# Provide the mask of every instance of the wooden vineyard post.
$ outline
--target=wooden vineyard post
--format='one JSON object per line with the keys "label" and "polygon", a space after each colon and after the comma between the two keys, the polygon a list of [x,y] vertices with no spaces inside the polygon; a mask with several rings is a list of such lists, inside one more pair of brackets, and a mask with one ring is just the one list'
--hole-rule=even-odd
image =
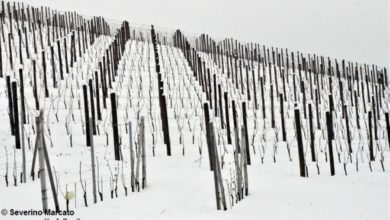
{"label": "wooden vineyard post", "polygon": [[98,120],[102,120],[101,110],[100,107],[100,101],[99,86],[98,73],[99,72],[95,71],[95,83],[96,89],[95,87],[96,95],[96,100],[97,112],[97,116]]}
{"label": "wooden vineyard post", "polygon": [[304,119],[308,118],[305,116],[307,116],[306,111],[306,96],[304,83],[305,82],[301,81],[301,90],[303,102],[302,104],[304,116]]}
{"label": "wooden vineyard post", "polygon": [[313,119],[312,106],[310,103],[308,107],[309,111],[309,121],[310,143],[311,154],[312,162],[314,162],[316,161],[315,150],[315,134],[313,126]]}
{"label": "wooden vineyard post", "polygon": [[142,169],[142,188],[143,190],[146,186],[147,188],[146,168],[146,159],[145,142],[145,120],[143,116],[141,118],[140,129],[141,141],[140,145],[141,149]]}
{"label": "wooden vineyard post", "polygon": [[[96,178],[95,167],[96,169],[95,160],[95,153],[93,140],[93,136],[92,132],[89,133],[90,138],[90,142],[91,158],[92,177],[93,195],[94,203],[97,203],[97,197],[96,180],[97,182]],[[89,126],[90,130],[91,131],[93,125],[92,124],[92,119],[90,118],[88,126]]]}
{"label": "wooden vineyard post", "polygon": [[45,97],[47,98],[49,97],[49,93],[47,85],[47,81],[46,66],[46,62],[45,53],[46,52],[42,51],[42,59],[43,73],[44,81]]}
{"label": "wooden vineyard post", "polygon": [[[217,94],[217,88],[216,84],[217,86],[216,79],[216,74],[213,74],[213,87],[214,103],[214,116],[217,117],[218,117],[218,109],[217,96],[218,92]],[[210,86],[211,88],[211,85]],[[221,106],[220,107],[221,109]]]}
{"label": "wooden vineyard post", "polygon": [[68,55],[67,48],[66,38],[64,38],[64,48],[65,62],[65,69],[66,73],[69,73],[68,59]]}
{"label": "wooden vineyard post", "polygon": [[241,169],[240,173],[243,173],[244,177],[244,184],[245,192],[240,191],[242,198],[244,193],[247,197],[249,192],[248,187],[248,182],[247,163],[246,153],[247,154],[246,144],[245,131],[244,125],[241,130],[241,137],[242,135],[241,142],[241,162],[240,169]]}
{"label": "wooden vineyard post", "polygon": [[[329,94],[329,113],[330,125],[333,126],[333,118],[334,107],[333,98],[332,94]],[[334,132],[333,127],[330,130],[330,136],[332,140],[335,140],[335,136]]]}
{"label": "wooden vineyard post", "polygon": [[218,91],[219,107],[219,113],[220,111],[219,115],[220,113],[219,117],[220,115],[221,128],[224,129],[225,127],[225,125],[223,113],[222,95],[222,93],[221,84],[218,84]]}
{"label": "wooden vineyard post", "polygon": [[36,68],[36,62],[37,61],[33,60],[33,79],[34,84],[33,84],[34,86],[33,91],[35,99],[35,106],[36,110],[39,110],[39,100],[37,86]]}
{"label": "wooden vineyard post", "polygon": [[240,148],[239,139],[239,131],[237,119],[237,114],[235,105],[235,101],[233,100],[232,101],[233,120],[233,123],[234,127],[233,127],[235,138],[235,148],[237,153],[240,153],[241,152]]}
{"label": "wooden vineyard post", "polygon": [[334,162],[333,151],[333,147],[332,140],[333,132],[332,121],[331,117],[332,117],[330,112],[326,112],[326,117],[327,129],[328,139],[329,155],[330,167],[331,175],[334,176],[335,174]]}
{"label": "wooden vineyard post", "polygon": [[73,67],[73,64],[75,61],[76,56],[75,55],[76,51],[75,53],[75,35],[73,30],[72,33],[70,43],[70,57],[71,55],[70,59],[71,57],[70,62],[70,67]]}
{"label": "wooden vineyard post", "polygon": [[385,113],[386,125],[387,133],[389,148],[390,150],[390,124],[389,113],[387,113],[389,112]]}
{"label": "wooden vineyard post", "polygon": [[357,128],[360,129],[359,117],[358,108],[358,103],[357,92],[355,91],[354,90],[355,104],[356,120]]}
{"label": "wooden vineyard post", "polygon": [[258,104],[256,91],[256,87],[255,74],[253,69],[252,72],[252,80],[254,95],[254,101],[255,109],[258,110]]}
{"label": "wooden vineyard post", "polygon": [[168,118],[167,107],[165,94],[164,96],[163,94],[161,98],[162,102],[162,108],[163,123],[164,121],[163,126],[164,134],[166,142],[167,148],[167,155],[170,156],[171,156],[171,145],[170,140],[169,125]]}
{"label": "wooden vineyard post", "polygon": [[[34,23],[33,26],[33,31],[32,29],[33,37],[33,43],[34,53],[37,54],[37,45],[36,34],[35,36],[36,32],[36,23]],[[35,9],[34,11],[33,9],[33,15],[34,13]]]}
{"label": "wooden vineyard post", "polygon": [[[377,109],[380,107],[375,105],[375,100],[373,95],[372,97],[372,104],[373,120],[374,131],[374,135],[373,140],[378,140],[377,131],[377,120],[379,120],[377,112]],[[374,93],[374,90],[373,91]]]}
{"label": "wooden vineyard post", "polygon": [[293,74],[293,81],[294,95],[294,101],[297,102],[297,98],[296,85],[296,79],[295,78],[296,74]]}
{"label": "wooden vineyard post", "polygon": [[52,46],[50,47],[51,55],[51,61],[52,71],[53,87],[56,88],[57,88],[56,72],[55,69],[55,63],[54,50],[54,46]]}
{"label": "wooden vineyard post", "polygon": [[265,93],[264,88],[264,82],[262,77],[260,77],[261,93],[262,97],[261,95],[262,103],[262,107],[263,119],[266,119],[265,105],[264,96],[264,91]]}
{"label": "wooden vineyard post", "polygon": [[[3,78],[3,61],[2,54],[2,50],[1,41],[0,44],[0,78]],[[2,25],[2,21],[0,21],[1,26]],[[1,28],[2,30],[4,29],[2,28]]]}
{"label": "wooden vineyard post", "polygon": [[[346,126],[347,138],[347,140],[349,153],[352,153],[351,138],[350,130],[349,125],[349,120],[348,116],[347,105],[345,105],[343,106],[344,112]],[[356,103],[355,103],[356,105],[358,104]]]}
{"label": "wooden vineyard post", "polygon": [[90,134],[89,119],[90,121],[89,115],[88,98],[87,90],[87,86],[85,85],[83,85],[83,89],[84,107],[85,122],[86,134],[86,146],[91,146]]}
{"label": "wooden vineyard post", "polygon": [[208,67],[207,71],[206,80],[205,79],[206,83],[206,98],[209,102],[209,105],[210,109],[213,109],[213,100],[211,96],[212,96],[211,78],[210,74],[210,70]]}
{"label": "wooden vineyard post", "polygon": [[219,162],[217,145],[214,131],[214,127],[212,122],[209,123],[210,129],[210,137],[211,147],[213,151],[214,158],[214,177],[216,193],[217,207],[218,210],[221,210],[221,204],[222,202],[223,210],[227,210],[225,195],[223,183],[221,170]]}
{"label": "wooden vineyard post", "polygon": [[[102,94],[103,102],[103,108],[106,109],[107,107],[106,101],[107,95],[107,90],[106,86],[105,75],[104,71],[102,67],[102,63],[100,61],[99,63],[99,67],[101,79]],[[104,55],[103,57],[103,61],[105,59]]]}
{"label": "wooden vineyard post", "polygon": [[23,73],[22,69],[19,69],[19,74],[20,90],[20,97],[21,117],[21,121],[22,125],[25,124],[26,120],[25,107],[25,103],[24,86]]}
{"label": "wooden vineyard post", "polygon": [[21,124],[20,122],[21,130],[21,139],[22,155],[23,177],[22,175],[23,181],[25,184],[26,182],[26,154],[25,149],[24,130],[24,126],[26,119],[25,113],[24,96],[24,87],[23,78],[22,69],[19,69],[20,83],[20,91],[21,109],[21,118],[20,116]]}
{"label": "wooden vineyard post", "polygon": [[227,136],[228,144],[232,144],[231,132],[230,127],[229,108],[228,97],[228,93],[226,92],[224,93],[225,107],[226,122],[227,132]]}
{"label": "wooden vineyard post", "polygon": [[306,171],[306,167],[305,162],[303,144],[302,135],[301,126],[299,109],[295,109],[294,111],[295,115],[295,120],[297,136],[298,148],[299,161],[300,169],[300,176],[303,177],[307,177]]}
{"label": "wooden vineyard post", "polygon": [[160,107],[161,119],[163,130],[164,140],[164,144],[166,144],[167,150],[167,156],[171,156],[171,146],[169,130],[168,114],[167,110],[166,97],[163,93],[164,89],[163,85],[164,85],[162,80],[161,79],[159,60],[159,55],[158,50],[156,33],[155,32],[153,24],[151,27],[151,36],[154,50],[155,62],[156,70],[158,77],[158,83],[159,101]]}
{"label": "wooden vineyard post", "polygon": [[320,95],[319,97],[319,92],[316,88],[315,90],[316,104],[316,114],[317,124],[317,128],[318,130],[321,129],[320,119],[319,104],[320,104],[319,101],[320,101],[319,99]]}
{"label": "wooden vineyard post", "polygon": [[280,93],[280,108],[281,118],[282,134],[282,139],[285,143],[287,141],[285,123],[284,110],[284,106],[283,95],[284,94]]}
{"label": "wooden vineyard post", "polygon": [[[59,67],[61,80],[63,80],[64,79],[63,70],[62,58],[61,53],[60,40],[57,40],[58,55],[59,63]],[[66,54],[66,51],[65,52]]]}
{"label": "wooden vineyard post", "polygon": [[[236,147],[236,149],[234,151],[234,158],[236,173],[237,194],[237,200],[239,201],[243,198],[242,181],[242,173],[240,163],[239,165],[238,147]],[[236,134],[238,133],[237,131]],[[241,155],[242,157],[242,154]]]}
{"label": "wooden vineyard post", "polygon": [[131,188],[133,193],[135,190],[135,181],[134,164],[135,164],[134,159],[133,139],[132,134],[132,125],[130,121],[129,124],[129,137],[130,155],[130,160],[131,178]]}
{"label": "wooden vineyard post", "polygon": [[245,131],[245,139],[246,155],[246,160],[247,165],[251,165],[251,160],[249,148],[249,142],[248,131],[247,116],[246,103],[244,102],[242,103],[243,115],[243,123]]}
{"label": "wooden vineyard post", "polygon": [[[42,170],[43,167],[43,172],[45,172],[44,166],[44,162],[46,164],[46,168],[48,173],[50,185],[55,206],[56,211],[60,211],[57,195],[55,188],[54,179],[52,174],[50,162],[44,137],[43,132],[43,110],[40,110],[39,118],[37,118],[38,122],[38,129],[39,133],[37,134],[37,138],[39,138],[36,143],[39,144],[34,147],[38,148],[40,168]],[[41,180],[42,197],[44,206],[44,210],[48,209],[47,208],[47,201],[43,200],[47,200],[46,187],[46,183],[45,181]],[[42,179],[46,176],[41,176]],[[46,204],[46,209],[45,208],[45,202]]]}
{"label": "wooden vineyard post", "polygon": [[211,139],[211,131],[209,125],[210,127],[210,121],[209,108],[208,103],[203,103],[205,121],[206,133],[206,137],[208,149],[209,157],[210,171],[213,171],[214,169],[214,162],[213,157],[214,159],[213,153]]}
{"label": "wooden vineyard post", "polygon": [[[217,210],[219,210],[221,209],[220,194],[220,186],[218,180],[218,173],[217,173],[214,168],[214,173],[213,171],[214,176],[214,180],[215,190],[216,198]],[[208,133],[208,139],[211,139],[213,135],[212,133],[211,135],[211,131],[210,131]],[[207,146],[209,147],[209,151],[213,147],[210,143],[212,141],[208,141],[209,143],[211,145]],[[208,127],[212,125],[211,121],[208,126],[206,124],[206,127]],[[209,157],[211,158],[211,156],[209,152]],[[211,128],[209,128],[210,130],[211,130]],[[213,150],[214,152],[214,149]]]}
{"label": "wooden vineyard post", "polygon": [[8,103],[9,113],[10,123],[11,131],[11,135],[15,135],[15,129],[14,116],[12,96],[13,95],[12,91],[11,80],[9,75],[7,76],[6,77],[7,92],[8,98]]}
{"label": "wooden vineyard post", "polygon": [[[288,74],[285,74],[285,71],[282,71],[282,75],[283,87],[283,93],[281,94],[284,94],[284,100],[286,103],[287,99],[286,84],[285,75],[286,75]],[[288,76],[287,76],[287,80],[288,80]]]}
{"label": "wooden vineyard post", "polygon": [[[345,103],[344,100],[343,89],[343,85],[340,79],[339,82],[339,90],[341,102],[342,110],[342,119],[346,118],[345,117],[346,111],[345,113],[346,109],[344,107]],[[351,94],[351,96],[351,103],[353,107],[352,96]]]}
{"label": "wooden vineyard post", "polygon": [[39,117],[36,117],[37,130],[37,134],[36,138],[37,138],[35,147],[38,151],[39,163],[39,169],[41,188],[43,211],[49,210],[48,209],[48,204],[47,199],[48,199],[47,195],[46,176],[46,171],[44,161],[43,146],[41,138],[42,138],[43,126],[43,111],[41,111]]}
{"label": "wooden vineyard post", "polygon": [[[11,40],[12,42],[12,25],[10,25],[11,29],[11,34],[10,32],[8,36],[9,48],[9,60],[11,68],[12,70],[13,68],[13,57],[12,52],[13,51],[12,48],[11,44],[12,46]],[[10,19],[11,21],[11,18]]]}
{"label": "wooden vineyard post", "polygon": [[272,83],[270,87],[270,91],[271,107],[271,127],[274,128],[275,128],[275,124],[274,109],[274,98],[273,91],[273,87]]}
{"label": "wooden vineyard post", "polygon": [[90,127],[90,132],[94,134],[92,135],[96,135],[97,133],[96,129],[96,125],[95,108],[93,94],[93,88],[92,79],[89,79],[89,86],[90,96],[91,112],[91,116],[93,116],[89,119],[92,120],[92,130]]}
{"label": "wooden vineyard post", "polygon": [[362,92],[361,90],[362,96],[361,94],[362,97],[364,113],[366,113],[367,109],[365,100],[364,89],[364,84],[362,80],[361,85]]}
{"label": "wooden vineyard post", "polygon": [[111,93],[110,97],[111,99],[112,121],[113,130],[114,146],[115,160],[121,160],[120,152],[119,139],[118,129],[117,114],[116,98],[116,94],[115,93]]}
{"label": "wooden vineyard post", "polygon": [[17,84],[14,80],[14,82],[12,82],[12,91],[13,109],[14,128],[15,130],[15,145],[16,149],[21,149],[20,142],[20,137],[19,118],[18,104],[17,91]]}
{"label": "wooden vineyard post", "polygon": [[[47,145],[46,145],[43,133],[41,132],[42,137],[40,138],[42,139],[44,155],[46,166],[48,173],[50,185],[54,202],[56,211],[58,211],[60,210],[57,196],[56,188],[54,183],[54,179],[52,174],[50,162],[47,150]],[[43,132],[43,129],[42,130]]]}
{"label": "wooden vineyard post", "polygon": [[47,25],[47,45],[50,45],[51,40],[50,37],[50,19],[47,18],[46,27]]}
{"label": "wooden vineyard post", "polygon": [[369,155],[370,161],[374,161],[375,160],[374,155],[373,139],[372,124],[372,111],[369,111],[368,114],[368,126],[369,132],[368,130],[369,134]]}

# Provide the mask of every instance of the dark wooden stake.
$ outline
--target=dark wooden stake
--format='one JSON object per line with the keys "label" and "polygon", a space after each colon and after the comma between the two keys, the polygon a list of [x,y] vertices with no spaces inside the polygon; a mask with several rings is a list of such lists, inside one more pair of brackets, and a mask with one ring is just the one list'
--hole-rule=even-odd
{"label": "dark wooden stake", "polygon": [[85,124],[86,132],[86,146],[91,146],[90,133],[90,127],[88,126],[89,120],[89,110],[88,101],[87,86],[85,85],[83,85],[83,89],[84,105]]}
{"label": "dark wooden stake", "polygon": [[330,112],[326,112],[327,131],[328,137],[329,156],[330,166],[331,175],[334,176],[335,174],[334,160],[333,153],[332,137],[333,133],[332,117]]}
{"label": "dark wooden stake", "polygon": [[214,153],[213,144],[211,139],[210,122],[210,118],[209,107],[208,103],[204,103],[203,106],[204,114],[205,118],[206,136],[207,144],[208,148],[209,158],[210,170],[213,171],[214,169]]}
{"label": "dark wooden stake", "polygon": [[301,177],[305,177],[307,176],[306,172],[306,168],[304,154],[303,144],[301,126],[299,109],[295,109],[294,111],[295,115],[295,120],[297,136],[298,148],[299,161],[300,169],[300,175]]}
{"label": "dark wooden stake", "polygon": [[242,104],[243,117],[243,121],[245,132],[245,137],[246,151],[247,165],[251,165],[251,160],[249,148],[249,142],[248,133],[247,116],[246,104],[244,101]]}
{"label": "dark wooden stake", "polygon": [[15,145],[16,149],[21,149],[20,140],[19,120],[18,102],[17,93],[17,84],[14,80],[14,82],[12,82],[12,88],[13,110],[14,110],[13,114],[15,130]]}
{"label": "dark wooden stake", "polygon": [[118,125],[117,118],[117,112],[116,99],[116,95],[115,93],[111,93],[110,97],[111,99],[112,121],[113,129],[114,146],[115,160],[121,160],[120,150],[119,141]]}

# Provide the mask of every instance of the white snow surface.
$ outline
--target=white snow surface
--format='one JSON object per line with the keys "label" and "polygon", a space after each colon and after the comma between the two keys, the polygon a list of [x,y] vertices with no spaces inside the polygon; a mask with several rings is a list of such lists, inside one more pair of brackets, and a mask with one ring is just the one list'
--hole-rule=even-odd
{"label": "white snow surface", "polygon": [[[335,152],[336,176],[330,176],[329,165],[324,156],[327,146],[320,129],[316,131],[316,145],[320,175],[317,174],[316,163],[309,161],[310,151],[305,139],[305,152],[309,175],[308,179],[299,176],[298,154],[293,123],[293,104],[285,104],[289,147],[292,151],[290,161],[286,143],[278,143],[274,149],[275,131],[270,128],[269,114],[267,120],[257,119],[258,129],[254,129],[255,113],[260,115],[261,110],[253,111],[253,102],[248,102],[248,119],[249,135],[259,132],[255,137],[251,151],[252,165],[248,166],[249,184],[249,195],[237,203],[227,194],[232,179],[230,175],[234,166],[232,155],[233,146],[225,144],[226,133],[220,132],[221,140],[218,145],[220,156],[226,153],[223,173],[228,210],[216,211],[213,175],[209,168],[204,126],[202,107],[197,95],[204,101],[205,95],[195,80],[181,51],[169,46],[159,46],[165,90],[167,96],[168,114],[172,146],[172,156],[168,157],[163,143],[158,104],[157,81],[152,44],[131,40],[127,43],[125,53],[119,66],[118,76],[110,92],[116,92],[118,99],[118,116],[122,145],[123,163],[114,162],[110,104],[107,98],[108,109],[103,111],[103,120],[97,123],[101,134],[94,136],[96,155],[99,160],[100,175],[103,186],[104,200],[93,205],[90,160],[90,150],[85,146],[83,101],[81,85],[91,78],[106,47],[112,41],[112,37],[100,37],[89,49],[59,84],[59,89],[52,89],[50,73],[48,79],[51,97],[45,99],[40,81],[40,105],[45,109],[45,136],[51,162],[57,174],[59,189],[58,195],[61,209],[65,209],[64,195],[67,190],[76,194],[76,198],[70,201],[70,209],[76,213],[67,219],[257,219],[295,219],[386,220],[390,218],[389,199],[389,149],[385,133],[381,133],[376,152],[377,159],[373,164],[370,172],[367,155],[367,140],[364,133],[362,150],[356,134],[353,143],[353,162],[347,165],[348,175],[344,175],[343,162],[348,161],[345,145],[341,145],[341,164]],[[29,177],[26,184],[18,182],[21,169],[21,151],[14,152],[14,138],[10,133],[6,87],[5,80],[0,79],[0,169],[0,209],[38,210],[42,208],[39,179],[33,181]],[[125,128],[130,120],[133,124],[133,138],[136,134],[136,111],[145,117],[146,131],[147,187],[139,192],[130,192],[129,138]],[[31,84],[31,63],[26,61],[22,67],[25,72],[25,89],[28,119],[32,121],[39,113],[35,110]],[[206,53],[201,55],[224,87],[232,90],[231,98],[244,99],[224,77]],[[25,126],[26,139],[27,169],[30,173],[35,136],[30,124]],[[118,185],[118,197],[110,198],[110,170],[119,174]],[[80,183],[79,170],[80,160],[82,164],[81,172],[87,186],[88,208],[84,205]],[[3,179],[6,169],[6,148],[8,157],[10,187],[6,187]],[[43,217],[18,217],[7,215],[0,219],[43,219]],[[14,157],[16,161],[18,185],[13,187]],[[183,145],[179,144],[179,126],[183,126]],[[68,123],[73,143],[70,148],[70,138],[65,129],[65,123]],[[379,162],[381,151],[384,157],[384,173]],[[153,156],[153,132],[156,136],[155,156]],[[54,209],[52,195],[49,191],[49,206]],[[279,102],[275,100],[275,114],[279,113]],[[357,171],[355,158],[359,158],[359,171]],[[74,89],[75,97],[71,99],[70,88]],[[128,189],[128,196],[124,193],[123,182]],[[270,105],[270,97],[266,96],[266,106]],[[219,119],[212,117],[218,129]],[[7,74],[14,74],[6,64]],[[151,114],[156,122],[153,131]],[[292,86],[288,85],[287,91],[291,94]],[[47,61],[49,74],[52,65]],[[280,119],[277,115],[276,123],[279,127]],[[107,146],[105,132],[110,140]],[[191,144],[194,133],[195,144]],[[31,148],[27,144],[27,136],[30,142]],[[183,98],[185,107],[180,106]],[[302,125],[307,130],[307,122]],[[38,54],[34,59],[41,59]],[[267,139],[263,142],[261,135]]]}

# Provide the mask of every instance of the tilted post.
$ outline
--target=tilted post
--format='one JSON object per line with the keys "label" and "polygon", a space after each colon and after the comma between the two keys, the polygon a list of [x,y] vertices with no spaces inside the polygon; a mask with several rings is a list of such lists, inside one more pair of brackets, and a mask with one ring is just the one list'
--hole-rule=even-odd
{"label": "tilted post", "polygon": [[[45,161],[49,179],[50,186],[51,188],[53,198],[55,206],[55,210],[58,211],[60,210],[58,201],[57,194],[54,182],[54,180],[51,168],[49,157],[48,153],[47,148],[44,137],[43,133],[42,131],[41,133],[41,137]],[[43,118],[42,120],[42,130],[43,132]],[[42,112],[42,119],[43,117],[43,110]]]}
{"label": "tilted post", "polygon": [[209,157],[210,171],[212,171],[214,170],[214,166],[213,153],[211,140],[210,135],[211,134],[209,124],[210,122],[209,107],[208,103],[204,103],[203,105],[205,121],[206,134],[206,138],[208,149]]}
{"label": "tilted post", "polygon": [[42,138],[43,126],[43,111],[40,111],[40,113],[39,117],[36,117],[37,130],[37,134],[36,139],[37,137],[36,146],[37,150],[38,148],[39,164],[39,170],[41,186],[41,193],[42,197],[43,211],[46,211],[48,208],[48,204],[47,199],[48,201],[47,193],[46,178],[46,174],[43,150],[43,146],[41,138]]}
{"label": "tilted post", "polygon": [[[216,191],[217,189],[219,190],[215,192],[220,194],[217,194],[217,199],[218,199],[220,195],[220,200],[222,204],[224,210],[227,210],[225,195],[222,177],[221,168],[219,162],[218,152],[216,138],[214,131],[214,127],[212,122],[210,122],[210,137],[212,145],[212,150],[214,151],[213,156],[214,154],[214,177],[217,182],[216,185]],[[219,204],[219,203],[217,200],[217,209]],[[219,209],[217,210],[220,210],[220,206]],[[218,189],[217,187],[218,184]]]}

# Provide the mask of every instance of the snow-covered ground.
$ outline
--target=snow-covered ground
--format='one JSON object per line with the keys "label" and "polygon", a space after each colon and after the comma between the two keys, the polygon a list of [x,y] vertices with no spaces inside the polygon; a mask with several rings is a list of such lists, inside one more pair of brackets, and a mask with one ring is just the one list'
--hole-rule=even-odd
{"label": "snow-covered ground", "polygon": [[[98,134],[94,136],[94,143],[99,170],[99,182],[104,199],[93,205],[90,148],[85,146],[85,129],[82,85],[86,84],[88,79],[95,80],[94,72],[99,70],[99,63],[113,38],[109,36],[100,36],[77,61],[63,80],[58,80],[58,88],[52,88],[52,81],[50,57],[46,57],[50,98],[45,99],[40,66],[38,65],[39,80],[38,85],[40,104],[45,116],[45,137],[54,173],[61,210],[66,208],[65,192],[75,193],[75,198],[70,200],[69,209],[74,210],[75,215],[67,219],[133,219],[344,219],[386,220],[390,218],[389,163],[390,156],[385,123],[383,113],[389,111],[390,89],[386,86],[379,124],[379,138],[375,143],[375,161],[369,164],[368,155],[367,126],[363,123],[368,119],[362,106],[358,107],[363,129],[356,129],[354,111],[349,112],[353,153],[349,154],[345,140],[345,121],[341,117],[339,104],[340,96],[338,89],[334,90],[336,113],[334,119],[336,138],[334,142],[336,175],[331,177],[327,155],[328,149],[325,125],[325,112],[328,107],[326,87],[321,93],[323,102],[320,107],[322,130],[315,129],[315,149],[317,162],[311,162],[308,132],[308,120],[302,119],[305,155],[309,177],[303,178],[299,176],[298,152],[295,134],[292,70],[287,70],[290,80],[286,86],[287,99],[284,103],[287,133],[287,142],[281,142],[281,124],[279,100],[275,97],[275,119],[276,129],[271,128],[269,68],[261,69],[255,64],[253,68],[256,74],[254,81],[259,82],[259,76],[267,75],[265,86],[265,101],[267,120],[262,118],[261,92],[257,83],[259,109],[255,110],[253,98],[250,102],[213,61],[208,53],[199,54],[224,91],[229,92],[229,100],[236,100],[239,124],[242,125],[241,102],[246,101],[248,112],[248,131],[252,164],[248,168],[249,195],[236,204],[235,181],[234,146],[227,144],[227,131],[220,126],[220,117],[215,117],[212,109],[210,114],[215,126],[220,159],[223,163],[222,175],[228,207],[227,211],[216,211],[213,173],[209,170],[209,164],[203,108],[206,97],[194,76],[182,52],[171,45],[159,45],[159,53],[164,84],[164,93],[167,97],[168,117],[173,156],[167,157],[163,137],[158,99],[157,78],[152,43],[130,39],[119,64],[118,74],[109,93],[115,92],[118,99],[118,118],[123,162],[114,161],[114,155],[110,100],[107,98],[107,109],[102,109],[102,120],[97,121]],[[8,97],[5,77],[0,82],[0,143],[0,209],[37,210],[42,209],[40,180],[28,178],[26,183],[20,183],[20,173],[22,169],[22,152],[14,149],[15,139],[11,134],[8,112]],[[132,123],[133,147],[137,141],[138,128],[137,121],[138,116],[145,116],[147,187],[139,192],[130,192],[130,156],[128,122]],[[38,115],[32,90],[33,83],[31,62],[34,58],[40,65],[42,57],[39,52],[23,64],[24,77],[27,115],[29,123],[24,126],[26,139],[27,174],[30,170],[35,140],[34,118]],[[20,80],[10,67],[7,59],[3,58],[4,72],[16,81]],[[88,208],[84,203],[81,182],[86,185]],[[54,208],[52,193],[48,191],[49,207]],[[302,77],[306,85],[305,90],[309,95],[309,79]],[[9,181],[8,188],[4,180],[7,169]],[[116,188],[118,193],[111,198],[110,191]],[[21,219],[7,215],[0,219]],[[278,83],[278,92],[283,91],[282,83]],[[2,47],[2,55],[8,54],[6,47]],[[324,84],[329,85],[328,79],[324,76]],[[230,121],[233,114],[229,103]],[[31,216],[25,219],[43,219]],[[299,91],[299,104],[303,96]],[[251,94],[255,90],[250,83]],[[350,100],[346,98],[346,104],[350,106]],[[241,60],[248,66],[250,61]],[[14,175],[18,186],[14,186]],[[344,163],[348,172],[345,176]],[[19,60],[15,57],[15,66]],[[344,97],[351,95],[347,91]]]}

